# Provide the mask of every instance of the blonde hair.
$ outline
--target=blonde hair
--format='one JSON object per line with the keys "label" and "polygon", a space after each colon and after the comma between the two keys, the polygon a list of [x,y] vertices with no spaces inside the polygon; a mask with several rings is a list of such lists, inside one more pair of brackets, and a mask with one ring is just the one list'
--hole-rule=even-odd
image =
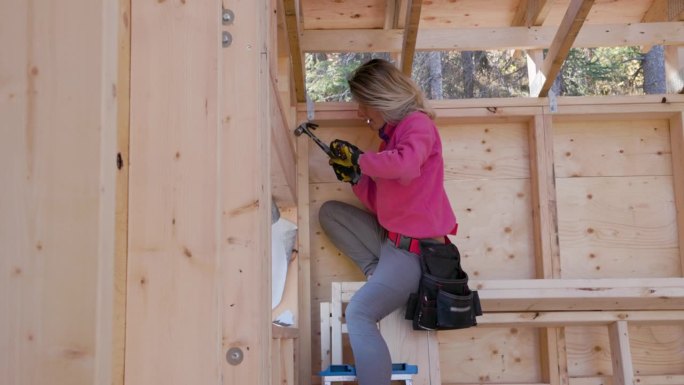
{"label": "blonde hair", "polygon": [[396,123],[412,112],[419,111],[426,113],[433,120],[436,114],[426,103],[423,93],[413,80],[388,61],[381,59],[373,59],[359,67],[352,73],[348,81],[353,99],[363,105],[371,107],[379,111],[387,122]]}

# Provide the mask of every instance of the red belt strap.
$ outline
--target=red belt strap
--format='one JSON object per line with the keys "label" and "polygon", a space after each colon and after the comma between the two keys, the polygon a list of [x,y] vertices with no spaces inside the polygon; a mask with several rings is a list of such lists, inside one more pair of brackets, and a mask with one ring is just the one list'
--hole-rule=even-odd
{"label": "red belt strap", "polygon": [[389,240],[398,248],[400,248],[416,254],[420,255],[421,251],[420,244],[420,240],[416,238],[411,238],[395,232],[388,231],[387,235]]}

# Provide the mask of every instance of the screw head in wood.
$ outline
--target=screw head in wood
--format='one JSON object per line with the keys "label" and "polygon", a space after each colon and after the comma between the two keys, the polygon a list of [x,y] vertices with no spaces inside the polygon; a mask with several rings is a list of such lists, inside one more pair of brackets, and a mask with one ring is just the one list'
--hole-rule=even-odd
{"label": "screw head in wood", "polygon": [[233,347],[228,350],[226,354],[226,358],[228,363],[232,365],[237,365],[241,363],[244,357],[243,353],[241,349],[236,347]]}

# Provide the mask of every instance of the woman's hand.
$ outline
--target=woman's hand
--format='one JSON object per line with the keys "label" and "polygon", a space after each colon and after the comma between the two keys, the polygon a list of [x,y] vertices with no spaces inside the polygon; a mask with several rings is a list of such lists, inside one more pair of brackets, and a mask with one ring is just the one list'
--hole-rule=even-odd
{"label": "woman's hand", "polygon": [[335,139],[330,144],[330,148],[334,156],[330,160],[331,164],[335,164],[349,168],[358,168],[358,158],[363,152],[359,148],[352,144],[343,140]]}

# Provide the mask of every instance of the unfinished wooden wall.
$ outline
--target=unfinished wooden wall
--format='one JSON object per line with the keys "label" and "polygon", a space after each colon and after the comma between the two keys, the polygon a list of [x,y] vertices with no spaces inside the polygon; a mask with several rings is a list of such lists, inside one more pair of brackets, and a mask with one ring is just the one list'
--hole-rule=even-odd
{"label": "unfinished wooden wall", "polygon": [[[464,266],[474,280],[621,278],[627,283],[647,279],[682,277],[682,205],[681,104],[664,104],[654,98],[617,98],[604,105],[595,100],[567,99],[555,114],[540,102],[490,101],[441,102],[438,124],[443,141],[445,164],[445,185],[460,222],[459,234],[453,238],[461,250]],[[513,383],[619,384],[613,377],[616,346],[606,326],[571,326],[554,329],[515,326],[479,328],[438,333],[442,384]],[[308,149],[310,190],[309,211],[312,292],[311,306],[312,320],[319,319],[319,303],[330,299],[330,282],[364,280],[357,268],[328,241],[316,218],[321,204],[332,198],[360,205],[346,184],[337,182],[322,152],[311,144]],[[684,377],[684,325],[641,324],[628,326],[634,375],[646,383],[678,384]],[[362,148],[377,148],[378,140],[371,131],[354,121],[355,111],[351,107],[320,105],[317,113],[323,126],[319,133],[324,142],[338,137],[356,143]],[[320,367],[317,355],[312,356],[312,369]],[[320,342],[314,337],[312,352]]]}
{"label": "unfinished wooden wall", "polygon": [[[271,160],[269,53],[268,40],[271,1],[225,2],[216,0],[200,2],[182,1],[132,1],[131,104],[129,226],[126,326],[125,384],[188,384],[192,383],[269,384],[271,376],[270,240],[271,196],[270,174]],[[234,17],[230,23],[222,23],[222,8],[230,9]],[[233,42],[224,49],[221,44],[223,31],[230,33]]]}
{"label": "unfinished wooden wall", "polygon": [[3,50],[0,61],[0,184],[2,191],[0,208],[0,384],[104,384],[112,382],[112,319],[115,204],[117,112],[117,2],[78,0],[58,3],[9,0],[0,3],[0,40]]}

